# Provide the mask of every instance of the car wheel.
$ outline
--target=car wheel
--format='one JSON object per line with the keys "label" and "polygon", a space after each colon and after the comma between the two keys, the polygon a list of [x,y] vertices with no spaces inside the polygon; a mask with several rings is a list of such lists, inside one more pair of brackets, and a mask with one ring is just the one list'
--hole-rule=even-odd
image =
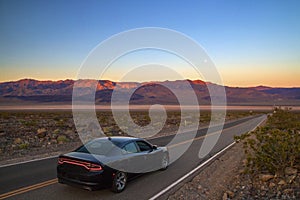
{"label": "car wheel", "polygon": [[161,170],[164,170],[168,168],[169,162],[169,158],[168,154],[165,153],[162,158],[161,163]]}
{"label": "car wheel", "polygon": [[127,174],[124,172],[119,171],[117,172],[116,172],[113,178],[112,189],[112,191],[117,193],[121,192],[125,189],[127,182]]}

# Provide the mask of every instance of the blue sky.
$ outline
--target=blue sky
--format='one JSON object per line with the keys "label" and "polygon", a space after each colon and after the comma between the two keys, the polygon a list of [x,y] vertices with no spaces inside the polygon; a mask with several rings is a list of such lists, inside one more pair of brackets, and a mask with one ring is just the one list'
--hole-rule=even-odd
{"label": "blue sky", "polygon": [[[80,65],[92,49],[102,41],[115,34],[129,29],[145,27],[160,27],[172,29],[183,33],[194,39],[204,48],[215,63],[226,85],[239,86],[267,85],[274,86],[300,86],[300,36],[300,1],[216,1],[115,1],[111,0],[95,1],[76,1],[66,0],[62,1],[0,0],[0,64],[1,70],[0,81],[17,80],[23,78],[33,78],[41,80],[75,78]],[[189,74],[186,78],[198,78]]]}

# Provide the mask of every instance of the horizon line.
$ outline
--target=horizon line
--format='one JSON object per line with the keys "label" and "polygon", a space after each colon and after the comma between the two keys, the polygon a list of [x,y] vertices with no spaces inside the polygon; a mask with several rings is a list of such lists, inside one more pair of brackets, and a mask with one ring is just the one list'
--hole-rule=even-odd
{"label": "horizon line", "polygon": [[49,79],[45,79],[27,78],[19,78],[21,79],[14,80],[0,81],[0,84],[5,83],[14,82],[18,82],[24,80],[30,80],[42,82],[50,82],[69,81],[88,80],[105,81],[109,81],[117,83],[149,83],[166,82],[185,81],[183,80],[189,81],[193,81],[191,82],[197,81],[201,81],[205,83],[207,83],[219,85],[226,87],[247,88],[267,87],[269,88],[300,88],[300,86],[272,86],[260,84],[248,86],[242,86],[230,85],[214,83],[210,81],[206,81],[199,79],[192,80],[192,79],[173,80],[157,80],[141,82],[139,81],[118,81],[107,79],[74,79],[70,78],[62,79],[52,79],[54,80]]}

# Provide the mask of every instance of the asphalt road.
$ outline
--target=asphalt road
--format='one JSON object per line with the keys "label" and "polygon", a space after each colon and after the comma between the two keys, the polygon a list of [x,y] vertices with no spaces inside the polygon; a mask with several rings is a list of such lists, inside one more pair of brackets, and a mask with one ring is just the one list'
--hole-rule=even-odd
{"label": "asphalt road", "polygon": [[[189,172],[207,159],[209,156],[199,160],[198,154],[206,132],[208,137],[214,137],[219,128],[216,127],[207,133],[207,128],[198,130],[197,134],[191,145],[185,153],[180,158],[170,165],[168,169],[164,171],[153,172],[140,176],[128,183],[127,188],[122,193],[116,194],[107,189],[92,192],[56,183],[56,168],[57,158],[52,158],[5,167],[0,167],[0,200],[3,194],[11,192],[8,199],[57,199],[70,199],[74,200],[79,199],[114,199],[118,200],[123,199],[137,199],[141,200],[150,198]],[[214,154],[233,142],[233,136],[242,134],[251,130],[266,119],[266,115],[252,117],[239,120],[225,124],[221,135],[217,143],[212,150],[209,155]],[[163,146],[169,143],[174,136],[167,136],[150,140],[151,143]],[[172,148],[180,148],[181,144],[176,145]],[[188,132],[182,135],[189,134]]]}

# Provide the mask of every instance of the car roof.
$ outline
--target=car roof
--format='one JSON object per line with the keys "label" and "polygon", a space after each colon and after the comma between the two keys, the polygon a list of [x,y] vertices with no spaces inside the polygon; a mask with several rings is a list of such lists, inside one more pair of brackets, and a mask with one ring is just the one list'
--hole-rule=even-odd
{"label": "car roof", "polygon": [[142,140],[144,139],[132,137],[118,136],[114,136],[112,137],[103,137],[94,139],[94,141],[103,140],[109,140],[115,144],[116,145],[120,147],[127,143],[133,141]]}

